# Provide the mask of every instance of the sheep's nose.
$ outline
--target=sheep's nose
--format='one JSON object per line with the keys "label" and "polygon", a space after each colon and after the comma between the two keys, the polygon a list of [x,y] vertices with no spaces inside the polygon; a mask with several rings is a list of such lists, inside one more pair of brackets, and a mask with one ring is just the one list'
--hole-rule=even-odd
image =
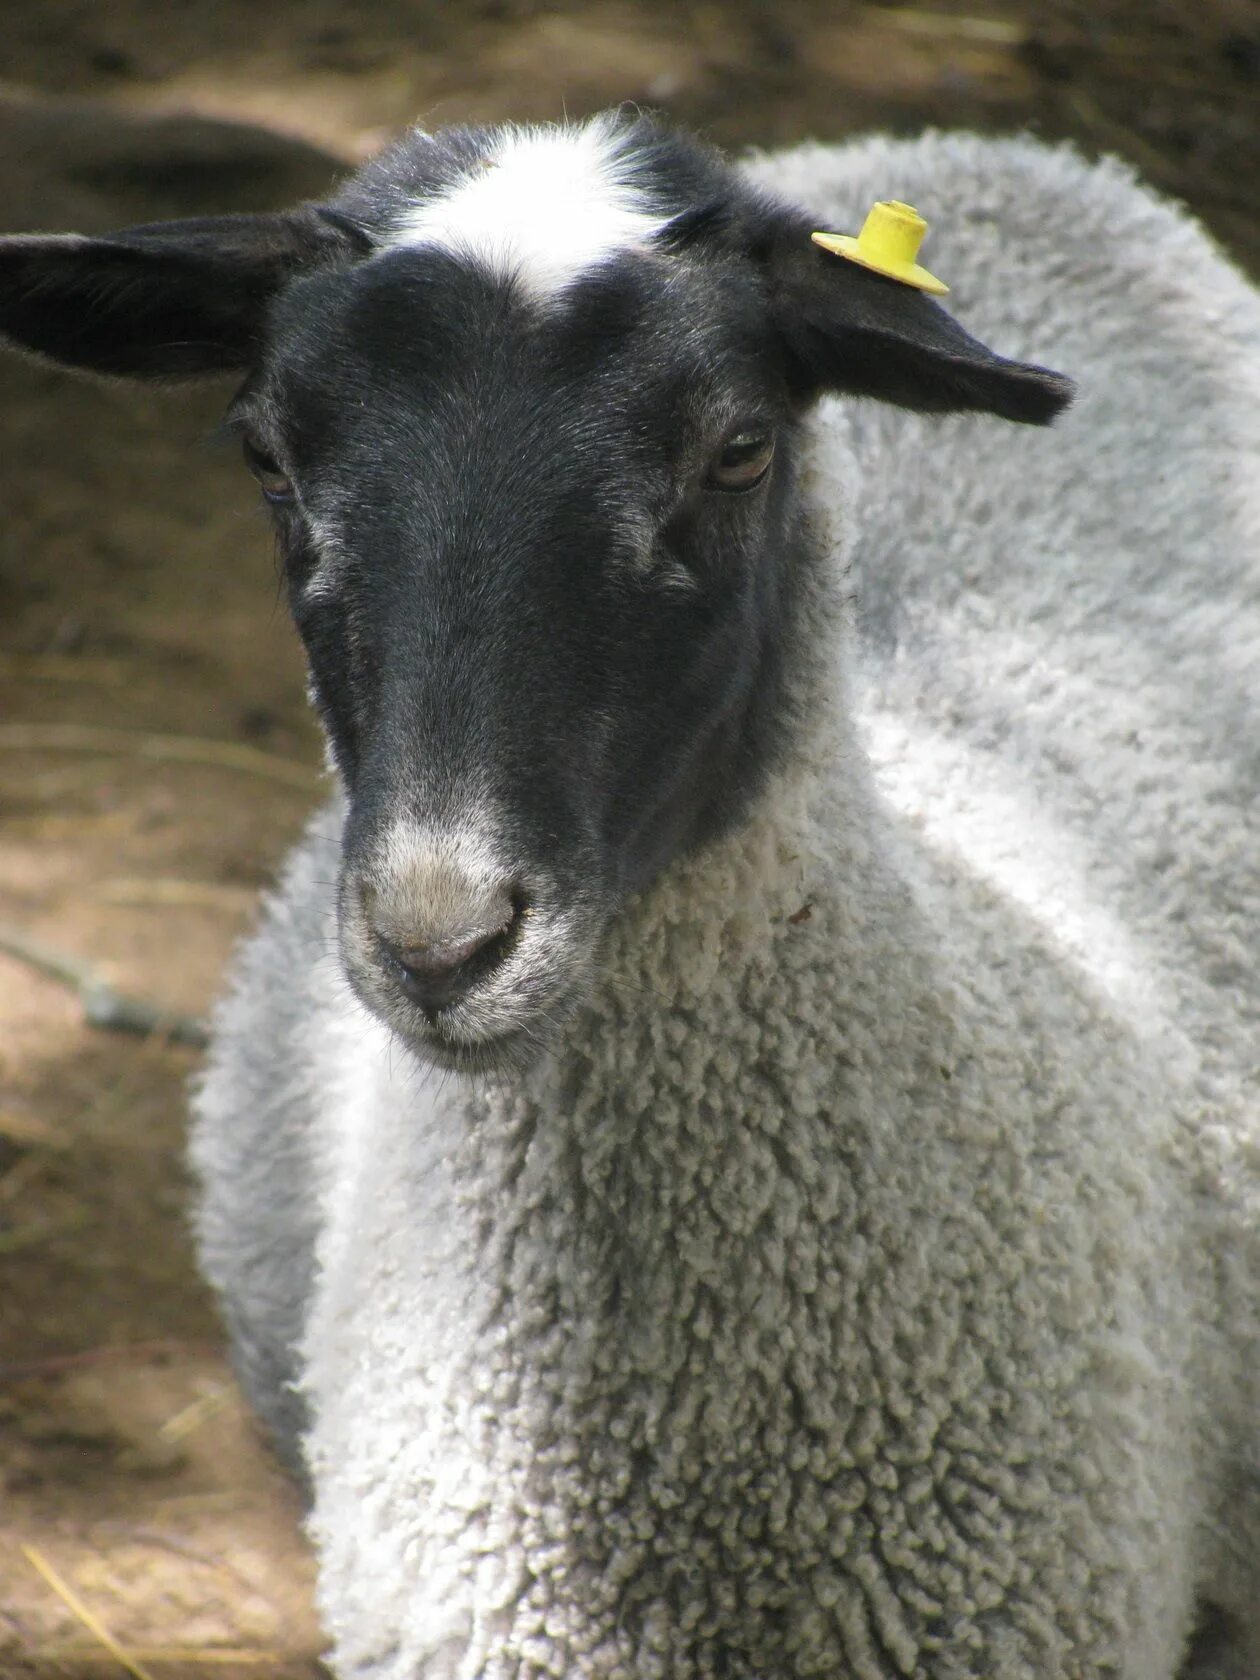
{"label": "sheep's nose", "polygon": [[483,897],[474,910],[451,917],[427,917],[410,929],[400,928],[397,917],[372,917],[379,946],[403,991],[430,1015],[459,1000],[498,966],[510,948],[522,911],[521,903],[506,886]]}

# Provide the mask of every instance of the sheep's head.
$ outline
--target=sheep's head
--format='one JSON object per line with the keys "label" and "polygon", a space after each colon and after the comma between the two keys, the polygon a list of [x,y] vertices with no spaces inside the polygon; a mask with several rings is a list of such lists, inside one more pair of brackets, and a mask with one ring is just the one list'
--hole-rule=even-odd
{"label": "sheep's head", "polygon": [[236,369],[247,376],[228,413],[276,521],[293,612],[348,805],[340,896],[342,954],[361,998],[430,1059],[461,1067],[524,1060],[582,996],[601,933],[623,900],[671,859],[737,821],[782,748],[813,556],[794,481],[797,422],[817,395],[838,390],[936,411],[975,409],[1041,424],[1063,407],[1070,389],[1060,376],[994,356],[924,296],[825,254],[810,242],[811,218],[756,192],[714,154],[645,120],[603,119],[579,129],[411,136],[359,174],[331,202],[284,214],[157,224],[98,239],[29,236],[0,242],[0,328],[17,344],[68,364],[117,375],[173,377]]}

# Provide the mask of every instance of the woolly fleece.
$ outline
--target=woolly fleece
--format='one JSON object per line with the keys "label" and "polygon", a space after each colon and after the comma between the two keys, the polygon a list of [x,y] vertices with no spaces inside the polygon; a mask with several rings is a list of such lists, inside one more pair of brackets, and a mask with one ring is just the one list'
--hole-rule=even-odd
{"label": "woolly fleece", "polygon": [[756,178],[849,231],[876,197],[908,199],[934,224],[925,255],[966,327],[1005,353],[1061,366],[1080,381],[1080,400],[1049,435],[980,418],[929,420],[854,402],[820,407],[809,489],[832,533],[834,599],[813,620],[828,663],[809,736],[741,833],[672,869],[612,930],[596,995],[558,1054],[520,1080],[480,1082],[421,1070],[349,996],[332,959],[339,812],[318,818],[241,962],[196,1107],[203,1262],[224,1296],[247,1389],[292,1455],[304,1419],[324,1612],[338,1675],[387,1680],[698,1679],[1171,1680],[1184,1662],[1199,1603],[1217,1606],[1220,1647],[1194,1674],[1260,1675],[1260,1236],[1258,693],[1260,689],[1260,301],[1184,215],[1151,197],[1124,169],[1023,143],[931,136],[769,156],[750,165]]}

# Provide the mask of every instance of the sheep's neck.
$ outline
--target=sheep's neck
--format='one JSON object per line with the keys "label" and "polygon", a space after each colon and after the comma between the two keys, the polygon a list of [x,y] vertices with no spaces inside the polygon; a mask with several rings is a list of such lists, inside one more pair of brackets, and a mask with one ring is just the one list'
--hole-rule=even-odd
{"label": "sheep's neck", "polygon": [[[641,1292],[645,1268],[694,1269],[698,1277],[712,1264],[712,1247],[762,1239],[784,1209],[770,1210],[770,1197],[814,1171],[810,1164],[835,1148],[838,1123],[835,1104],[843,1035],[835,1026],[849,1009],[875,1009],[860,957],[877,919],[885,955],[879,986],[926,993],[930,984],[919,941],[888,935],[893,920],[915,914],[894,876],[851,741],[832,744],[853,757],[843,802],[818,796],[819,779],[801,765],[769,789],[756,816],[739,833],[675,867],[613,929],[593,1004],[570,1032],[560,1056],[536,1070],[522,1090],[487,1092],[465,1142],[476,1157],[479,1205],[494,1212],[483,1228],[488,1269],[510,1275],[527,1249],[544,1271],[570,1248],[588,1279],[597,1273],[610,1311],[627,1281]],[[843,890],[856,876],[863,893]],[[488,1198],[485,1173],[498,1181]]]}

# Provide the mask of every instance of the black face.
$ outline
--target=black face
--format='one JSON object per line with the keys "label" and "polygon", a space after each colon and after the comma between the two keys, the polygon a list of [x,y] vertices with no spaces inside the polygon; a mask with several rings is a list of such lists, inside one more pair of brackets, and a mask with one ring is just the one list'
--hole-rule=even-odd
{"label": "black face", "polygon": [[755,792],[775,751],[783,706],[781,674],[804,556],[791,528],[793,431],[787,390],[755,290],[714,264],[692,271],[644,255],[620,257],[544,308],[439,253],[402,250],[297,282],[276,308],[272,349],[234,408],[249,462],[278,518],[293,610],[350,804],[342,893],[343,947],[349,972],[365,1000],[434,1056],[463,1065],[520,1053],[581,993],[598,935],[627,893],[647,883],[670,858],[728,825]]}
{"label": "black face", "polygon": [[233,410],[249,463],[279,524],[293,610],[349,802],[341,891],[342,953],[364,1002],[431,1058],[458,1067],[508,1065],[533,1055],[582,994],[608,918],[674,856],[722,831],[753,798],[790,729],[787,675],[809,639],[797,634],[813,561],[794,480],[794,419],[823,391],[849,392],[931,412],[977,410],[1044,425],[1070,400],[1071,384],[1048,370],[996,356],[922,294],[820,251],[809,239],[819,220],[755,191],[713,151],[646,118],[607,116],[595,128],[606,163],[660,222],[649,248],[614,256],[544,303],[434,249],[390,247],[400,216],[483,170],[504,137],[474,130],[405,137],[326,202],[275,215],[213,217],[124,229],[100,239],[41,234],[0,239],[0,331],[16,345],[73,367],[139,378],[253,370]]}

